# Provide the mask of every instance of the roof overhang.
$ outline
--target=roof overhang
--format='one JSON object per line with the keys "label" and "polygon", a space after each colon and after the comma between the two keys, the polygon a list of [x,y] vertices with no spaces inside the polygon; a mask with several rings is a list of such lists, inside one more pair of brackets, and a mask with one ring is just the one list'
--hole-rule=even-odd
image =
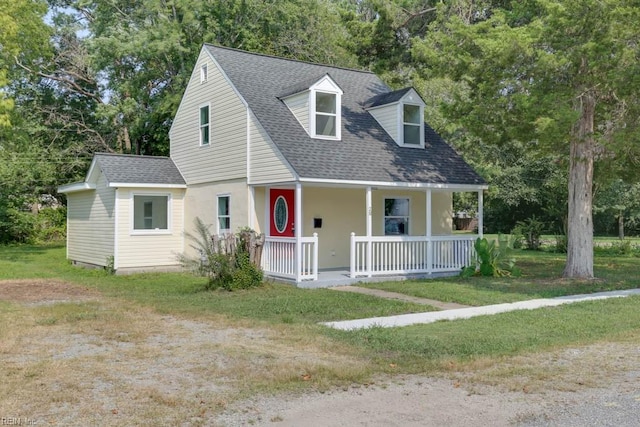
{"label": "roof overhang", "polygon": [[116,188],[142,188],[165,189],[186,189],[188,185],[184,184],[170,184],[148,183],[126,183],[110,182],[107,187]]}
{"label": "roof overhang", "polygon": [[[423,190],[430,189],[438,191],[475,192],[489,189],[488,184],[459,184],[437,183],[405,182],[391,182],[371,181],[349,180],[330,179],[308,178],[300,178],[299,182],[306,185],[331,187],[340,188],[360,188],[367,187],[395,189],[406,189]],[[295,182],[280,182],[271,184],[266,183],[262,184],[253,184],[253,186],[286,187],[291,185],[295,185]]]}
{"label": "roof overhang", "polygon": [[78,192],[82,191],[95,190],[96,186],[95,183],[80,182],[73,183],[64,185],[57,188],[58,193],[66,194]]}

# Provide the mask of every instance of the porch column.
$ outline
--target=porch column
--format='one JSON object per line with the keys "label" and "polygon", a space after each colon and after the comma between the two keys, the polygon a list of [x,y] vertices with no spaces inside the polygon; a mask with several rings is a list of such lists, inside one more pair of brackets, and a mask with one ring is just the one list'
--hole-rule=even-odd
{"label": "porch column", "polygon": [[426,227],[427,249],[427,273],[431,275],[433,268],[433,253],[432,230],[432,190],[429,188],[427,188],[426,193],[426,213],[425,211],[426,219]]}
{"label": "porch column", "polygon": [[301,239],[303,230],[302,217],[302,187],[300,182],[296,182],[295,191],[295,206],[294,233],[296,241],[295,249],[296,248],[295,254],[296,258],[296,282],[300,282],[302,273],[301,269],[302,267],[302,244]]}
{"label": "porch column", "polygon": [[255,230],[255,223],[254,219],[255,213],[255,189],[253,186],[249,186],[249,190],[248,201],[249,205],[248,214],[249,216],[248,221],[248,225],[251,229]]}
{"label": "porch column", "polygon": [[366,234],[367,238],[366,261],[366,265],[367,277],[372,277],[372,243],[371,239],[372,235],[372,189],[369,185],[366,189]]}
{"label": "porch column", "polygon": [[270,187],[268,186],[266,187],[265,188],[265,203],[264,208],[265,216],[264,220],[265,228],[264,232],[265,236],[270,236],[270,231],[271,229],[270,224],[271,224],[270,217]]}
{"label": "porch column", "polygon": [[483,236],[483,191],[482,189],[478,191],[478,214],[477,212],[478,218],[478,234],[481,239]]}

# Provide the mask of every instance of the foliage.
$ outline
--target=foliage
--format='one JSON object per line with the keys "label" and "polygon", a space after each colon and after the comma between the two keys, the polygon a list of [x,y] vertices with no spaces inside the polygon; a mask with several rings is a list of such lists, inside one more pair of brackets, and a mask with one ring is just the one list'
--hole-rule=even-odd
{"label": "foliage", "polygon": [[559,253],[566,253],[567,251],[567,238],[566,234],[557,234],[553,237],[555,237],[555,251]]}
{"label": "foliage", "polygon": [[541,246],[541,236],[545,229],[545,224],[537,219],[535,215],[523,221],[518,221],[515,228],[512,230],[512,234],[518,236],[523,236],[524,238],[526,249],[533,250],[539,250]]}
{"label": "foliage", "polygon": [[539,0],[507,3],[479,14],[471,20],[463,19],[450,11],[456,2],[440,4],[438,15],[424,39],[414,43],[412,50],[414,57],[425,65],[420,69],[425,78],[446,76],[468,88],[467,92],[443,106],[448,115],[484,141],[501,146],[516,141],[539,153],[560,153],[568,158],[568,254],[565,275],[569,277],[593,277],[591,212],[593,169],[594,162],[602,158],[622,157],[623,152],[637,152],[632,135],[637,135],[637,98],[639,81],[636,72],[639,46],[635,42],[638,26],[640,10],[632,0],[580,1]]}
{"label": "foliage", "polygon": [[622,179],[618,178],[613,180],[605,185],[600,186],[597,190],[594,197],[594,225],[599,232],[610,234],[617,234],[620,239],[624,239],[625,234],[640,234],[640,183],[629,183]]}
{"label": "foliage", "polygon": [[487,277],[520,276],[520,270],[515,265],[515,258],[509,256],[509,246],[507,240],[501,235],[497,242],[495,239],[490,241],[485,238],[477,238],[474,247],[478,261],[477,265],[468,266],[463,269],[461,275],[464,277],[469,277],[475,275],[479,275]]}
{"label": "foliage", "polygon": [[197,256],[190,256],[184,253],[177,257],[184,267],[199,275],[207,277],[207,290],[222,289],[229,291],[254,287],[262,285],[263,273],[256,262],[251,262],[250,252],[255,248],[250,248],[251,236],[256,237],[256,233],[251,230],[244,230],[238,233],[224,236],[211,236],[210,227],[197,217],[194,222],[196,234],[185,233],[186,237],[194,243],[191,247],[196,250]]}
{"label": "foliage", "polygon": [[600,255],[604,255],[620,257],[640,257],[640,243],[634,242],[629,238],[621,240],[617,239],[616,241],[611,242],[607,244],[600,244],[594,248],[595,253]]}

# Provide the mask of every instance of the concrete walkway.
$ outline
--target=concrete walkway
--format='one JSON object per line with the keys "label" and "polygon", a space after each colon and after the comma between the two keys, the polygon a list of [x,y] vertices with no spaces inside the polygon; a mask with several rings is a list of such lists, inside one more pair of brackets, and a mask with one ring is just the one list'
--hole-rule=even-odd
{"label": "concrete walkway", "polygon": [[428,305],[441,310],[447,310],[465,308],[470,307],[465,305],[449,302],[444,302],[436,300],[418,297],[377,289],[354,286],[335,286],[327,289],[338,291],[364,294],[389,299],[397,300],[424,305]]}
{"label": "concrete walkway", "polygon": [[640,295],[640,289],[632,289],[630,290],[603,292],[581,295],[575,295],[546,299],[539,299],[492,305],[456,309],[434,312],[416,313],[392,316],[321,323],[327,326],[342,330],[352,330],[377,326],[382,327],[397,327],[418,324],[425,324],[445,320],[465,319],[478,316],[496,314],[511,311],[556,306],[578,302],[598,300],[635,295]]}

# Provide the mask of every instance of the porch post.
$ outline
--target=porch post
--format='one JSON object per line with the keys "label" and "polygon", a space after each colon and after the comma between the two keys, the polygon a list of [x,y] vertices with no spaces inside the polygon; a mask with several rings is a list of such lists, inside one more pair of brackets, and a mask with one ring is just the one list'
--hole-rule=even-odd
{"label": "porch post", "polygon": [[248,225],[251,229],[255,230],[255,223],[254,219],[255,213],[255,189],[253,186],[249,186],[249,205],[248,214],[249,216],[248,221]]}
{"label": "porch post", "polygon": [[295,253],[296,259],[295,267],[296,281],[298,284],[301,280],[302,270],[301,272],[302,264],[302,242],[301,244],[302,230],[302,193],[301,182],[296,182],[295,191],[295,207],[294,232],[296,243],[295,247],[296,249]]}
{"label": "porch post", "polygon": [[264,220],[265,228],[264,232],[265,236],[270,236],[271,225],[270,216],[271,215],[270,210],[270,187],[266,186],[268,187],[265,187],[265,203],[264,208],[265,216]]}
{"label": "porch post", "polygon": [[433,253],[432,230],[432,192],[431,188],[427,188],[426,193],[426,226],[427,248],[427,273],[432,275],[433,265]]}
{"label": "porch post", "polygon": [[482,189],[478,191],[478,214],[477,212],[478,218],[478,234],[481,239],[483,236],[483,191]]}
{"label": "porch post", "polygon": [[366,261],[366,267],[367,277],[372,277],[372,243],[371,239],[372,235],[372,189],[369,185],[366,189],[366,232],[367,238]]}

